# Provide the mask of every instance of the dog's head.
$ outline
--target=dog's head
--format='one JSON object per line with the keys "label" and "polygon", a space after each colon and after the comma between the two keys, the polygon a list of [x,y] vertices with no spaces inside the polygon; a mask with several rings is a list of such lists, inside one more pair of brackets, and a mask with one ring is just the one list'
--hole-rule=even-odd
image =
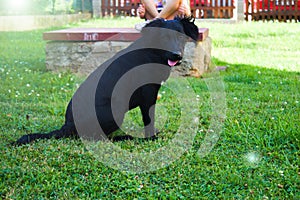
{"label": "dog's head", "polygon": [[182,59],[185,45],[188,40],[197,41],[199,33],[198,28],[194,23],[194,18],[176,18],[173,20],[156,19],[148,24],[143,28],[142,32],[144,39],[149,40],[149,42],[156,43],[156,46],[161,47],[161,49],[166,50],[166,52],[163,56],[166,60],[169,66],[174,66],[179,64]]}

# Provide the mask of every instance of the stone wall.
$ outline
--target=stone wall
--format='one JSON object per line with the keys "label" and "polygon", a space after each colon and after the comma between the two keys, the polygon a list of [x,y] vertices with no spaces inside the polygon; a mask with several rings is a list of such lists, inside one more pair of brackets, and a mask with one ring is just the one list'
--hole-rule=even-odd
{"label": "stone wall", "polygon": [[[104,62],[113,56],[114,54],[130,45],[132,42],[116,41],[105,41],[83,42],[57,41],[47,42],[46,49],[46,68],[53,71],[65,71],[69,70],[75,73],[87,75],[93,71]],[[208,69],[211,56],[211,38],[207,37],[204,41],[198,42],[197,46],[193,43],[187,43],[182,64],[173,68],[172,76],[194,76],[199,77]]]}

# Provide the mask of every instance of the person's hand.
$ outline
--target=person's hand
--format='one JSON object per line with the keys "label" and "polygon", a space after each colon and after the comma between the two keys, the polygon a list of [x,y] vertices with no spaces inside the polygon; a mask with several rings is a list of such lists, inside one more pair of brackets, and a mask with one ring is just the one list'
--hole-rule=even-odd
{"label": "person's hand", "polygon": [[181,16],[190,16],[191,14],[190,7],[188,5],[186,0],[182,0],[182,2],[178,9],[178,15]]}
{"label": "person's hand", "polygon": [[145,11],[146,13],[145,8],[146,7],[142,4],[140,4],[137,10],[138,14],[141,19],[144,19],[145,17]]}

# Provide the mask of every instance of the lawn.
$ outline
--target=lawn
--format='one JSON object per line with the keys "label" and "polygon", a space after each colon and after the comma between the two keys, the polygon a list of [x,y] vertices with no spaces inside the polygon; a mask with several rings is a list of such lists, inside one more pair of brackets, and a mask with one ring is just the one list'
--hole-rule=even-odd
{"label": "lawn", "polygon": [[[80,140],[69,139],[40,141],[19,147],[14,147],[9,144],[26,133],[37,132],[46,132],[60,127],[64,119],[65,106],[83,79],[70,73],[57,74],[46,71],[45,64],[44,42],[41,38],[43,30],[24,32],[0,32],[0,75],[1,79],[0,96],[0,151],[1,155],[0,182],[0,194],[3,199],[159,199],[300,199],[299,163],[300,97],[299,91],[300,85],[300,43],[299,36],[300,28],[298,24],[268,23],[244,23],[238,24],[198,23],[199,26],[209,27],[213,43],[213,66],[227,66],[227,70],[219,73],[224,83],[227,109],[226,116],[219,139],[210,153],[204,157],[200,157],[197,153],[206,135],[210,133],[211,116],[210,91],[206,84],[208,79],[186,78],[197,98],[198,114],[199,120],[196,134],[192,146],[177,160],[165,167],[152,172],[130,173],[108,167],[87,150]],[[170,91],[165,85],[160,92],[163,97],[158,101],[166,107],[157,113],[165,119],[159,125],[162,132],[157,141],[131,141],[119,142],[115,144],[126,150],[151,152],[167,144],[174,136],[180,124],[180,108],[176,94],[184,91]],[[132,26],[139,20],[133,19],[93,20],[72,26]],[[132,120],[136,124],[140,123],[139,112],[135,110],[128,115],[128,124]],[[174,84],[178,79],[171,79],[169,84]]]}

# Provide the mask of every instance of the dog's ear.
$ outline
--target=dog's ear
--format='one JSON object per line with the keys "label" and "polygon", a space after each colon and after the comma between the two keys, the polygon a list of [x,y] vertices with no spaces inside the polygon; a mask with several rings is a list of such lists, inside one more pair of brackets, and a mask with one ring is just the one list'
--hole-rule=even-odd
{"label": "dog's ear", "polygon": [[197,41],[199,36],[199,32],[198,28],[195,24],[195,22],[194,24],[195,18],[193,17],[186,17],[182,18],[177,18],[176,20],[180,21],[182,23],[184,30],[185,34],[191,38],[195,41]]}

